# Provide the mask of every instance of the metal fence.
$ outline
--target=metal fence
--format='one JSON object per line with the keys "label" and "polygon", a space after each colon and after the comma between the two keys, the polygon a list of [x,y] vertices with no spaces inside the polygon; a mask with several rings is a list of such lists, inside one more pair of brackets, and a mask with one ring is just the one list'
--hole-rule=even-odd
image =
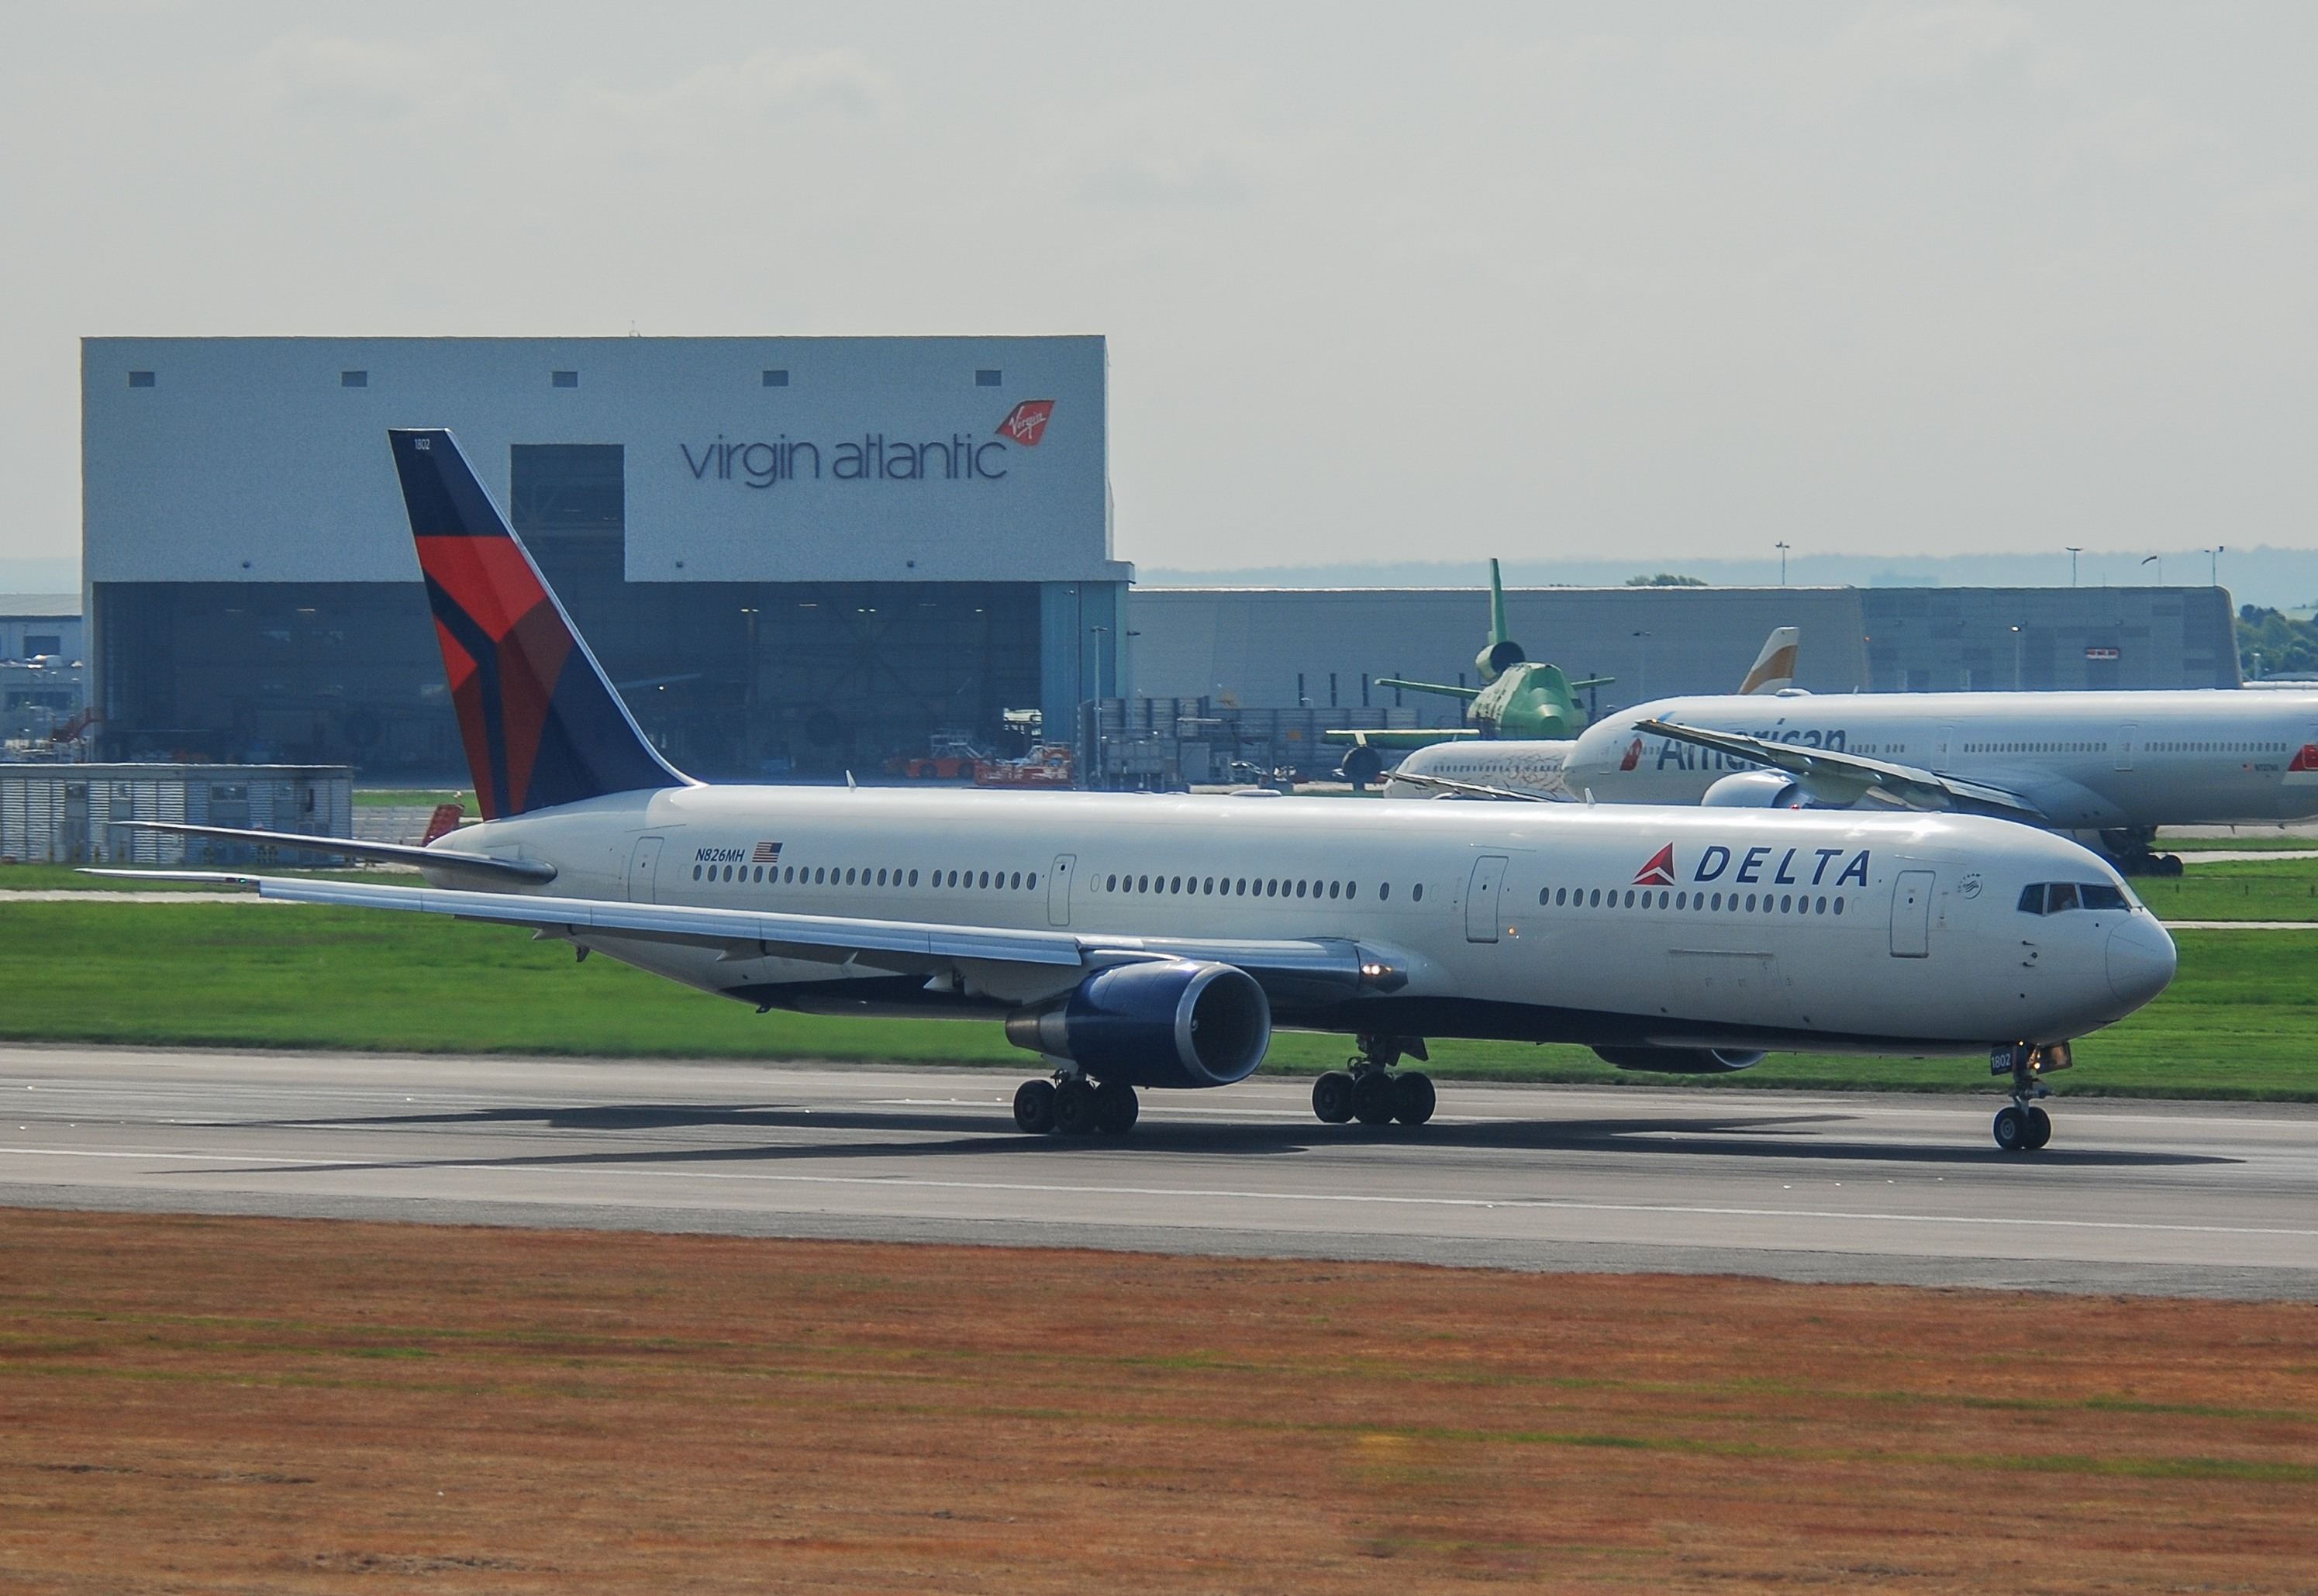
{"label": "metal fence", "polygon": [[157,820],[292,832],[322,837],[352,837],[352,771],[344,766],[225,766],[168,764],[24,764],[0,766],[0,863],[166,865],[248,862],[256,852],[250,847],[139,830],[116,825],[121,820]]}

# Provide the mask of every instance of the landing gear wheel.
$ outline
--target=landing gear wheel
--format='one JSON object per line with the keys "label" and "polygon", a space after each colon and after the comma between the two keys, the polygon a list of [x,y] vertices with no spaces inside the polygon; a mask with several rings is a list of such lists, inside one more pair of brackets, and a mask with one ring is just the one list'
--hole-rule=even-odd
{"label": "landing gear wheel", "polygon": [[2008,1106],[1994,1116],[1993,1134],[1999,1149],[2009,1152],[2021,1152],[2033,1149],[2035,1130],[2027,1110],[2017,1106]]}
{"label": "landing gear wheel", "polygon": [[1109,1081],[1095,1089],[1095,1128],[1103,1134],[1124,1135],[1132,1129],[1139,1116],[1139,1100],[1133,1086],[1125,1081]]}
{"label": "landing gear wheel", "polygon": [[1045,1080],[1031,1080],[1021,1084],[1014,1097],[1013,1108],[1015,1121],[1020,1130],[1031,1134],[1045,1134],[1055,1130],[1056,1120],[1057,1092],[1054,1082]]}
{"label": "landing gear wheel", "polygon": [[2049,1143],[2053,1132],[2053,1125],[2049,1115],[2039,1107],[2030,1106],[2026,1110],[2031,1127],[2031,1136],[2028,1145],[2029,1151],[2041,1150]]}
{"label": "landing gear wheel", "polygon": [[1436,1106],[1436,1093],[1428,1075],[1414,1071],[1401,1073],[1393,1081],[1393,1116],[1405,1125],[1415,1126],[1424,1125],[1433,1116]]}
{"label": "landing gear wheel", "polygon": [[1353,1117],[1355,1077],[1345,1071],[1330,1071],[1320,1075],[1315,1081],[1312,1095],[1312,1107],[1316,1116],[1325,1124],[1345,1124]]}
{"label": "landing gear wheel", "polygon": [[1096,1089],[1091,1082],[1082,1080],[1068,1080],[1056,1089],[1056,1128],[1065,1136],[1082,1136],[1094,1134],[1098,1125],[1098,1107]]}
{"label": "landing gear wheel", "polygon": [[1395,1114],[1395,1092],[1393,1077],[1379,1071],[1362,1073],[1354,1078],[1352,1098],[1352,1115],[1362,1124],[1374,1126],[1390,1123]]}

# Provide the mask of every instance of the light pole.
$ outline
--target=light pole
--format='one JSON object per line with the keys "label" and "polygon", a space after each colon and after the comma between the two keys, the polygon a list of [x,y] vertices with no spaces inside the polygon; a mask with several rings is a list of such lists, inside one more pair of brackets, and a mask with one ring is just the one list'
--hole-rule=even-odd
{"label": "light pole", "polygon": [[2214,549],[2200,551],[2207,552],[2209,556],[2209,585],[2218,588],[2218,553],[2225,551],[2225,545],[2217,545]]}
{"label": "light pole", "polygon": [[2082,551],[2080,546],[2064,546],[2071,557],[2071,585],[2072,589],[2078,586],[2078,558]]}
{"label": "light pole", "polygon": [[2156,585],[2163,587],[2161,555],[2152,555],[2140,561],[2141,566],[2145,568],[2153,562],[2158,566]]}
{"label": "light pole", "polygon": [[1095,661],[1095,698],[1099,700],[1106,695],[1103,690],[1105,648],[1103,639],[1111,629],[1101,625],[1094,625],[1088,629],[1094,638]]}
{"label": "light pole", "polygon": [[1780,554],[1780,585],[1784,586],[1786,582],[1786,557],[1791,546],[1782,540],[1774,544]]}
{"label": "light pole", "polygon": [[2016,662],[2014,691],[2018,692],[2022,686],[2023,627],[2016,624],[2010,627],[2016,641]]}

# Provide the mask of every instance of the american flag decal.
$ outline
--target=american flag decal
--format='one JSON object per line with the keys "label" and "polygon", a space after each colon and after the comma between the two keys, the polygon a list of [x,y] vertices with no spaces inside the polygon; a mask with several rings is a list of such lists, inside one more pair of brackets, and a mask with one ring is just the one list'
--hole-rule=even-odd
{"label": "american flag decal", "polygon": [[750,863],[757,865],[777,864],[783,844],[777,842],[759,841],[755,844]]}

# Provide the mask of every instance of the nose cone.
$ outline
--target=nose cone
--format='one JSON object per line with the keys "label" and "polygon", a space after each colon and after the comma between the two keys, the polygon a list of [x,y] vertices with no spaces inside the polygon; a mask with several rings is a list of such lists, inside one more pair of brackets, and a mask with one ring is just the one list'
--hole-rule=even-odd
{"label": "nose cone", "polygon": [[2107,972],[2110,985],[2119,999],[2137,1009],[2162,991],[2175,974],[2177,960],[2176,947],[2165,929],[2151,916],[2136,913],[2113,928],[2107,947]]}

